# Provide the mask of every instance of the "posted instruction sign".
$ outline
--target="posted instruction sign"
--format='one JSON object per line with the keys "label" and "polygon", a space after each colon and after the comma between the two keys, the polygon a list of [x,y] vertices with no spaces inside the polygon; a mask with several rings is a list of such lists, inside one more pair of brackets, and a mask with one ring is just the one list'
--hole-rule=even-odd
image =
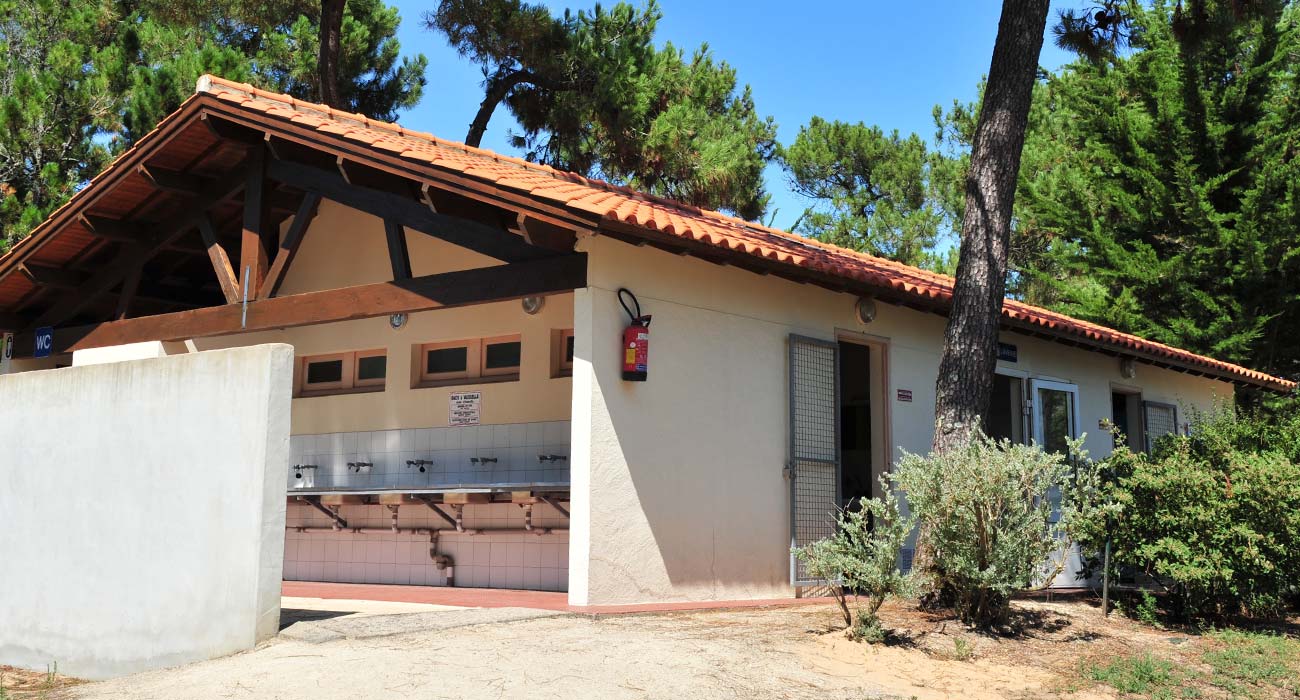
{"label": "posted instruction sign", "polygon": [[449,426],[476,426],[480,424],[481,416],[481,391],[471,392],[452,392],[449,397]]}

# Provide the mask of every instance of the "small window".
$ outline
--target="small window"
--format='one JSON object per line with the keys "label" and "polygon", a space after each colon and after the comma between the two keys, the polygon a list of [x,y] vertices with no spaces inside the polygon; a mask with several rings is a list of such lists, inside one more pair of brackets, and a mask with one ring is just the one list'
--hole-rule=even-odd
{"label": "small window", "polygon": [[419,351],[416,355],[416,372],[413,377],[415,385],[441,385],[478,377],[479,367],[478,357],[480,344],[478,340],[459,341],[432,343],[419,346]]}
{"label": "small window", "polygon": [[467,359],[468,349],[464,347],[430,349],[426,355],[426,373],[433,375],[453,373],[463,373],[467,371]]}
{"label": "small window", "polygon": [[574,329],[552,330],[552,350],[551,355],[552,377],[563,377],[572,376],[574,352]]}
{"label": "small window", "polygon": [[303,357],[299,359],[297,395],[306,396],[334,393],[382,390],[386,379],[386,350],[369,350],[364,351]]}
{"label": "small window", "polygon": [[521,341],[518,335],[486,339],[483,342],[483,349],[481,371],[481,376],[486,377],[518,376],[521,362]]}

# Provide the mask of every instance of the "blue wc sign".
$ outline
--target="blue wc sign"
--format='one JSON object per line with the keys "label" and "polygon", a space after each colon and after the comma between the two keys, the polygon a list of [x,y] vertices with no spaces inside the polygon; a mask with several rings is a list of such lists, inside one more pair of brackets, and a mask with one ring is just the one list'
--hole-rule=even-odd
{"label": "blue wc sign", "polygon": [[52,352],[53,340],[52,342],[53,331],[52,327],[40,327],[35,330],[34,339],[34,351],[33,356],[36,358],[42,358],[50,356]]}

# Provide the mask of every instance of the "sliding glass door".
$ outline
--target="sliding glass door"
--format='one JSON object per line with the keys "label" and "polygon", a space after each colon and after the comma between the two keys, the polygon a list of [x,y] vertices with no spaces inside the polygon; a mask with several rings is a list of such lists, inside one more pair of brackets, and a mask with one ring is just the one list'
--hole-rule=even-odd
{"label": "sliding glass door", "polygon": [[1064,454],[1068,452],[1067,440],[1078,437],[1079,433],[1078,402],[1078,385],[1048,380],[1032,379],[1030,383],[1033,414],[1033,428],[1035,441],[1046,451]]}

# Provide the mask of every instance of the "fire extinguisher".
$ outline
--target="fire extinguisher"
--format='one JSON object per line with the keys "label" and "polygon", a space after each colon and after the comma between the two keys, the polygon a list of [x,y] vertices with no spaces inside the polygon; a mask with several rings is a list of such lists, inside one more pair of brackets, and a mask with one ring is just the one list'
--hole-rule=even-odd
{"label": "fire extinguisher", "polygon": [[[618,291],[619,301],[630,318],[630,325],[624,330],[622,342],[623,355],[622,378],[626,381],[646,381],[648,372],[648,356],[650,315],[642,315],[639,303],[634,294],[627,289],[621,287]],[[631,300],[632,307],[628,304],[627,299]]]}

